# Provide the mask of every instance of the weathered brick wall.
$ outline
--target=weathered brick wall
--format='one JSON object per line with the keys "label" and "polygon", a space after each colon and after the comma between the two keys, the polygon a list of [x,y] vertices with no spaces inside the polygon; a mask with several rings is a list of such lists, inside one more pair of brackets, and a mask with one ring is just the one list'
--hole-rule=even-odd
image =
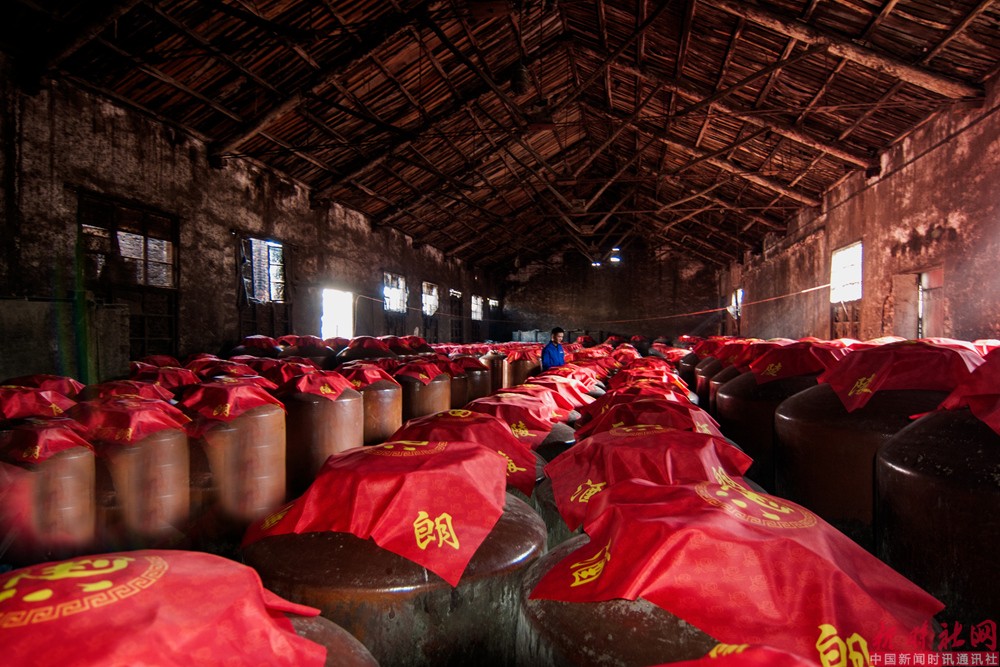
{"label": "weathered brick wall", "polygon": [[637,245],[623,248],[621,264],[593,267],[581,254],[571,251],[547,263],[528,266],[509,276],[506,297],[507,315],[519,324],[517,328],[548,330],[557,325],[574,333],[588,332],[596,338],[611,333],[674,337],[684,332],[697,331],[706,335],[719,333],[720,313],[675,317],[718,307],[715,266],[673,253],[658,257]]}
{"label": "weathered brick wall", "polygon": [[[467,319],[470,294],[499,297],[495,281],[426,246],[414,251],[410,239],[390,229],[373,230],[363,215],[336,205],[311,208],[307,187],[247,160],[229,160],[220,168],[210,167],[204,142],[61,81],[52,83],[33,96],[17,90],[5,74],[0,79],[3,102],[0,112],[0,214],[6,249],[0,271],[0,296],[7,298],[62,299],[74,296],[78,191],[85,190],[158,209],[180,218],[179,269],[180,352],[215,351],[237,341],[237,235],[281,240],[289,250],[294,332],[304,334],[319,334],[322,288],[333,287],[368,297],[359,300],[358,334],[385,334],[380,302],[383,269],[405,275],[410,290],[405,332],[421,327],[420,285],[423,280],[437,283],[445,296],[451,287],[462,291]],[[443,317],[441,339],[450,336],[450,322]]]}
{"label": "weathered brick wall", "polygon": [[808,211],[801,215],[788,235],[751,260],[724,273],[721,281],[723,294],[739,285],[745,288],[748,302],[779,296],[787,297],[744,308],[743,335],[830,336],[830,309],[828,289],[799,293],[829,282],[831,252],[859,240],[864,247],[863,298],[861,308],[860,337],[867,338],[893,334],[911,337],[916,334],[903,326],[896,311],[900,298],[897,276],[915,275],[937,267],[943,268],[944,284],[940,296],[944,308],[943,335],[964,339],[1000,336],[1000,273],[997,269],[1000,247],[1000,86],[993,82],[983,108],[945,111],[888,151],[882,158],[882,175],[868,179],[857,173],[828,195],[822,211]]}

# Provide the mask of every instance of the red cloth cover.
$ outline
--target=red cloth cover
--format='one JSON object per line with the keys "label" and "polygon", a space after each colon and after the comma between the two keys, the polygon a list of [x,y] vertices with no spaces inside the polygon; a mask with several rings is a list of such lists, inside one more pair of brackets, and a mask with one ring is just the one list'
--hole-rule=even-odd
{"label": "red cloth cover", "polygon": [[271,337],[263,335],[252,335],[244,338],[240,344],[241,346],[256,349],[272,349],[279,346],[278,341]]}
{"label": "red cloth cover", "polygon": [[[829,647],[885,641],[892,651],[915,650],[910,638],[944,606],[807,510],[788,501],[752,491],[741,482],[718,473],[717,481],[678,486],[661,486],[639,480],[624,481],[594,498],[584,527],[591,541],[564,559],[544,576],[530,597],[578,602],[643,598],[667,610],[727,644],[764,644],[801,655],[815,656]],[[867,663],[833,659],[822,664],[838,665]]]}
{"label": "red cloth cover", "polygon": [[251,665],[322,667],[326,653],[324,647],[296,635],[285,613],[314,617],[318,610],[284,600],[263,588],[254,570],[228,559],[204,553],[148,550],[85,556],[59,562],[46,563],[0,574],[0,634],[6,664],[79,666],[104,665],[155,665],[159,667],[216,667],[222,665]]}
{"label": "red cloth cover", "polygon": [[931,390],[952,391],[977,367],[984,362],[977,352],[965,348],[920,341],[904,341],[853,352],[839,363],[819,376],[817,381],[829,383],[849,412],[862,408],[878,390]]}
{"label": "red cloth cover", "polygon": [[795,376],[817,374],[833,367],[839,361],[851,353],[851,349],[828,342],[800,341],[769,350],[749,364],[749,368],[753,373],[758,385],[776,380]]}
{"label": "red cloth cover", "polygon": [[410,420],[390,436],[389,440],[442,441],[464,441],[475,442],[492,449],[507,460],[507,484],[530,496],[534,488],[536,477],[536,456],[532,450],[515,437],[505,422],[495,416],[464,409],[454,409]]}
{"label": "red cloth cover", "polygon": [[57,391],[17,385],[0,386],[0,416],[6,419],[20,419],[30,417],[56,417],[73,407],[77,403]]}
{"label": "red cloth cover", "polygon": [[616,405],[644,398],[653,398],[694,406],[686,396],[679,393],[674,385],[647,379],[641,379],[626,387],[609,391],[589,405],[581,407],[579,411],[582,416],[580,424],[585,424],[603,414]]}
{"label": "red cloth cover", "polygon": [[229,360],[202,358],[188,363],[186,367],[196,373],[203,378],[207,378],[219,376],[236,377],[255,375],[258,374],[253,368],[246,364],[237,363]]}
{"label": "red cloth cover", "polygon": [[347,347],[353,349],[358,348],[388,353],[391,351],[385,343],[375,338],[367,336],[362,336],[352,339]]}
{"label": "red cloth cover", "polygon": [[552,481],[552,489],[559,512],[570,529],[575,530],[584,520],[590,501],[620,481],[636,478],[659,484],[681,484],[712,479],[718,468],[733,476],[740,476],[750,467],[752,459],[735,447],[721,439],[707,434],[682,431],[660,425],[640,424],[615,428],[578,441],[574,446],[559,455],[544,467],[546,474]]}
{"label": "red cloth cover", "polygon": [[284,407],[280,401],[272,396],[263,388],[251,383],[232,378],[224,378],[187,388],[178,403],[199,417],[188,426],[189,434],[198,438],[204,431],[215,423],[232,421],[248,410],[268,404]]}
{"label": "red cloth cover", "polygon": [[451,361],[464,369],[489,370],[489,367],[481,361],[478,357],[466,355],[457,355]]}
{"label": "red cloth cover", "polygon": [[275,391],[278,397],[293,393],[302,393],[318,395],[330,400],[337,400],[345,389],[353,389],[352,383],[343,376],[334,371],[317,371],[299,376],[289,380]]}
{"label": "red cloth cover", "polygon": [[137,396],[143,398],[169,401],[173,399],[173,394],[162,386],[154,383],[131,380],[117,380],[106,382],[91,386],[90,389],[96,391],[95,398],[101,399],[116,396]]}
{"label": "red cloth cover", "polygon": [[354,449],[329,457],[305,494],[277,512],[250,526],[243,542],[244,546],[271,535],[326,531],[347,532],[364,539],[371,538],[380,546],[421,565],[455,586],[475,552],[502,514],[504,504],[507,461],[493,450],[476,443],[461,441],[391,441],[380,445]]}
{"label": "red cloth cover", "polygon": [[533,448],[537,447],[550,433],[555,422],[566,418],[565,412],[553,412],[542,399],[522,394],[500,392],[469,402],[465,407],[470,410],[495,416],[504,421],[518,440]]}
{"label": "red cloth cover", "polygon": [[514,349],[507,352],[506,361],[509,362],[518,361],[539,362],[540,358],[540,348],[528,347],[523,348]]}
{"label": "red cloth cover", "polygon": [[951,410],[967,407],[977,419],[985,423],[1000,436],[1000,351],[994,351],[987,355],[984,362],[962,381],[942,403],[940,409]]}
{"label": "red cloth cover", "polygon": [[23,376],[8,379],[0,383],[0,386],[17,386],[28,387],[57,392],[73,400],[86,385],[70,377],[42,374],[35,375]]}
{"label": "red cloth cover", "polygon": [[404,377],[411,377],[416,379],[425,385],[428,385],[444,372],[432,361],[420,360],[413,360],[397,366],[392,372],[393,376],[397,378]]}
{"label": "red cloth cover", "polygon": [[724,437],[717,423],[708,412],[694,405],[658,398],[637,398],[630,401],[610,404],[607,410],[576,429],[576,437],[580,440],[596,433],[607,431],[620,426],[633,426],[639,424],[657,424],[681,430],[688,430],[713,435],[721,438]]}
{"label": "red cloth cover", "polygon": [[562,397],[567,401],[568,409],[573,409],[577,407],[593,403],[595,399],[587,393],[588,389],[585,384],[573,378],[556,375],[538,375],[528,379],[524,386],[538,386],[543,387]]}
{"label": "red cloth cover", "polygon": [[567,398],[550,387],[531,382],[504,388],[501,391],[506,394],[518,394],[536,398],[540,400],[549,408],[563,416],[555,421],[561,421],[570,411],[574,409],[575,404]]}
{"label": "red cloth cover", "polygon": [[338,367],[338,372],[347,379],[357,391],[379,381],[387,381],[399,386],[399,382],[378,365],[370,363],[360,362],[352,362]]}
{"label": "red cloth cover", "polygon": [[131,379],[138,381],[152,382],[170,390],[191,385],[197,384],[201,381],[198,375],[192,371],[185,368],[177,367],[160,367],[153,370],[142,370],[137,373],[134,373]]}
{"label": "red cloth cover", "polygon": [[180,410],[167,402],[157,399],[112,396],[112,397],[79,403],[67,413],[87,429],[87,438],[96,444],[132,445],[148,436],[165,429],[174,429],[183,430],[190,419]]}
{"label": "red cloth cover", "polygon": [[80,435],[84,428],[72,418],[31,419],[8,430],[0,431],[0,454],[5,460],[17,463],[38,463],[46,460],[58,453],[74,447],[81,447],[92,450],[93,446]]}

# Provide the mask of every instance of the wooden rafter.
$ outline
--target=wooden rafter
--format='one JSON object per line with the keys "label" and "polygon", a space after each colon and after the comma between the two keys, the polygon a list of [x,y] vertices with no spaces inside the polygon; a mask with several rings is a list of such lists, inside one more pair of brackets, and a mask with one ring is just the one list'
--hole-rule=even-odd
{"label": "wooden rafter", "polygon": [[712,0],[712,6],[739,17],[743,17],[767,28],[811,45],[824,45],[830,53],[871,69],[949,98],[978,98],[984,94],[981,87],[961,82],[923,68],[914,66],[896,58],[857,45],[849,39],[829,34],[757,6],[735,0]]}

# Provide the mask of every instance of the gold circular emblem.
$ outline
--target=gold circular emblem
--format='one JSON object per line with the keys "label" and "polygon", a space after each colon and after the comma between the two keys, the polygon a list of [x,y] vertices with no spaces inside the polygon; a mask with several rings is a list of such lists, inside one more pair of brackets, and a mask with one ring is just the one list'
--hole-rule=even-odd
{"label": "gold circular emblem", "polygon": [[405,441],[401,440],[387,442],[383,444],[365,448],[365,452],[376,456],[399,457],[425,456],[435,454],[440,452],[447,448],[448,442],[441,441],[432,443],[428,441]]}
{"label": "gold circular emblem", "polygon": [[700,482],[695,488],[700,497],[708,503],[722,509],[734,517],[751,524],[768,527],[793,529],[810,527],[817,523],[816,516],[803,508],[786,504],[779,498],[754,491],[731,479],[721,469],[715,469],[716,482]]}

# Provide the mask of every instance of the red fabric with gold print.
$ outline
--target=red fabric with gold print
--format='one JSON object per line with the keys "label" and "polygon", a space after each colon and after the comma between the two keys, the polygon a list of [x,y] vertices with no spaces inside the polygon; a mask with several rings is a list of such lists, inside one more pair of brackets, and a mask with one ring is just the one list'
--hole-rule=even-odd
{"label": "red fabric with gold print", "polygon": [[549,369],[539,374],[536,378],[551,377],[563,377],[571,379],[581,383],[586,393],[593,390],[596,385],[598,373],[596,368],[584,366],[569,364]]}
{"label": "red fabric with gold print", "polygon": [[326,648],[296,635],[284,613],[315,617],[319,610],[286,601],[264,589],[253,569],[217,556],[196,552],[147,550],[78,557],[70,560],[40,564],[0,575],[0,642],[3,646],[5,664],[78,666],[153,665],[160,667],[214,667],[233,664],[302,667],[323,666]]}
{"label": "red fabric with gold print", "polygon": [[[193,413],[200,417],[201,426],[209,426],[216,421],[231,421],[250,409],[268,404],[284,407],[282,403],[259,386],[233,378],[227,378],[204,383],[190,388],[185,391],[179,403]],[[191,428],[195,429],[194,435],[202,429],[193,423]]]}
{"label": "red fabric with gold print", "polygon": [[363,388],[380,381],[386,381],[394,384],[399,385],[398,381],[378,365],[371,363],[354,361],[343,365],[338,368],[338,372],[347,379],[356,390]]}
{"label": "red fabric with gold print", "polygon": [[74,447],[80,447],[93,450],[92,445],[81,436],[86,429],[73,419],[63,417],[59,418],[30,419],[8,430],[0,431],[0,458],[17,463],[38,463],[46,460],[58,453]]}
{"label": "red fabric with gold print", "polygon": [[769,350],[749,364],[749,368],[753,373],[758,385],[789,377],[819,373],[831,368],[851,353],[852,349],[829,342],[799,341]]}
{"label": "red fabric with gold print", "polygon": [[554,421],[561,421],[576,406],[573,402],[553,388],[531,382],[503,388],[502,393],[509,395],[522,395],[538,399],[550,410],[561,415]]}
{"label": "red fabric with gold print", "polygon": [[258,334],[247,336],[241,341],[240,345],[248,348],[270,350],[280,346],[277,340],[268,336]]}
{"label": "red fabric with gold print", "polygon": [[227,360],[203,358],[188,363],[186,367],[194,372],[203,378],[209,378],[219,376],[237,377],[244,376],[256,375],[257,371],[252,368],[248,365]]}
{"label": "red fabric with gold print", "polygon": [[638,380],[626,387],[609,391],[592,403],[578,409],[582,416],[581,423],[586,423],[591,419],[595,419],[609,410],[616,405],[644,398],[654,398],[694,406],[686,396],[679,393],[676,386],[656,380],[643,378]]}
{"label": "red fabric with gold print", "polygon": [[160,385],[169,390],[173,390],[182,387],[198,384],[201,380],[198,375],[189,369],[178,367],[160,367],[153,369],[142,369],[132,375],[131,379],[137,381],[151,382]]}
{"label": "red fabric with gold print", "polygon": [[390,441],[383,444],[351,450],[329,457],[313,483],[302,496],[277,512],[250,526],[243,542],[244,546],[272,535],[326,531],[347,532],[364,539],[371,538],[380,546],[421,565],[455,586],[475,552],[502,514],[505,495],[507,461],[495,451],[476,443],[461,441]]}
{"label": "red fabric with gold print", "polygon": [[125,445],[131,445],[157,432],[167,429],[183,429],[190,420],[181,410],[162,400],[137,397],[112,396],[112,397],[79,403],[67,413],[87,429],[87,438],[94,443]]}
{"label": "red fabric with gold print", "polygon": [[56,392],[73,400],[85,385],[73,378],[62,376],[43,374],[35,374],[37,375],[22,376],[8,379],[0,383],[1,386],[27,387]]}
{"label": "red fabric with gold print", "polygon": [[307,364],[287,360],[262,357],[254,357],[244,362],[259,374],[278,386],[302,375],[316,372],[317,368],[311,363]]}
{"label": "red fabric with gold print", "polygon": [[173,394],[162,386],[154,383],[131,380],[117,380],[100,383],[87,388],[97,393],[94,397],[100,399],[117,396],[137,396],[143,398],[169,401],[173,399]]}
{"label": "red fabric with gold print", "polygon": [[500,392],[469,402],[465,407],[470,410],[495,416],[507,423],[516,438],[534,448],[541,444],[552,430],[554,424],[567,416],[565,411],[553,410],[543,399],[531,396],[506,392]]}
{"label": "red fabric with gold print", "polygon": [[622,388],[635,383],[639,380],[654,380],[673,385],[675,390],[683,394],[687,394],[688,388],[676,373],[666,368],[642,367],[644,368],[626,368],[619,372],[608,381],[608,389],[615,389]]}
{"label": "red fabric with gold print", "polygon": [[544,374],[529,378],[525,384],[529,386],[539,386],[550,390],[566,399],[568,406],[567,410],[592,403],[595,399],[588,395],[586,385],[578,380],[572,378],[549,374]]}
{"label": "red fabric with gold print", "polygon": [[578,441],[575,446],[562,453],[545,466],[545,472],[552,482],[552,491],[561,516],[572,531],[583,522],[590,501],[616,483],[633,478],[641,479],[660,484],[681,484],[711,479],[715,468],[734,476],[742,475],[752,463],[752,459],[732,445],[719,438],[704,434],[678,430],[656,424],[640,424],[615,428]]}
{"label": "red fabric with gold print", "polygon": [[536,457],[532,450],[515,437],[505,422],[495,416],[464,409],[454,409],[410,420],[390,436],[389,440],[436,441],[452,441],[459,440],[479,443],[496,451],[507,460],[507,484],[529,496],[533,491],[536,479]]}
{"label": "red fabric with gold print", "polygon": [[311,373],[300,375],[286,382],[275,392],[279,397],[291,393],[301,393],[318,395],[330,400],[337,400],[345,389],[353,389],[351,382],[335,371],[316,371]]}
{"label": "red fabric with gold print", "polygon": [[425,385],[429,385],[435,378],[444,373],[436,364],[430,361],[419,359],[416,359],[397,366],[392,372],[393,377],[411,377],[416,379]]}
{"label": "red fabric with gold print", "polygon": [[743,482],[716,471],[715,481],[668,487],[638,480],[623,481],[592,499],[584,526],[591,541],[560,562],[543,577],[530,597],[578,602],[643,598],[673,613],[726,644],[762,644],[809,657],[830,665],[861,665],[844,652],[878,644],[885,650],[915,650],[920,629],[943,605],[804,508],[783,499],[751,491]]}
{"label": "red fabric with gold print", "polygon": [[538,362],[540,358],[540,347],[522,347],[524,348],[514,349],[507,352],[506,358],[507,362],[520,361]]}
{"label": "red fabric with gold print", "polygon": [[972,371],[983,363],[983,358],[976,352],[961,346],[945,345],[922,341],[906,341],[881,345],[870,349],[855,351],[818,377],[819,382],[827,382],[836,393],[848,412],[861,408],[868,402],[874,393],[880,390],[930,390],[951,391],[967,378]]}
{"label": "red fabric with gold print", "polygon": [[7,419],[18,419],[30,417],[56,417],[73,407],[77,403],[56,391],[24,386],[0,386],[0,417]]}
{"label": "red fabric with gold print", "polygon": [[576,429],[577,441],[594,434],[607,431],[620,426],[631,426],[639,424],[657,424],[681,430],[695,431],[720,437],[724,437],[715,420],[704,410],[691,404],[667,400],[660,398],[643,398],[639,397],[626,402],[610,404],[610,408]]}
{"label": "red fabric with gold print", "polygon": [[987,355],[984,362],[956,387],[952,393],[941,403],[940,409],[952,410],[967,407],[977,419],[987,424],[994,431],[1000,435],[1000,351],[994,351]]}

